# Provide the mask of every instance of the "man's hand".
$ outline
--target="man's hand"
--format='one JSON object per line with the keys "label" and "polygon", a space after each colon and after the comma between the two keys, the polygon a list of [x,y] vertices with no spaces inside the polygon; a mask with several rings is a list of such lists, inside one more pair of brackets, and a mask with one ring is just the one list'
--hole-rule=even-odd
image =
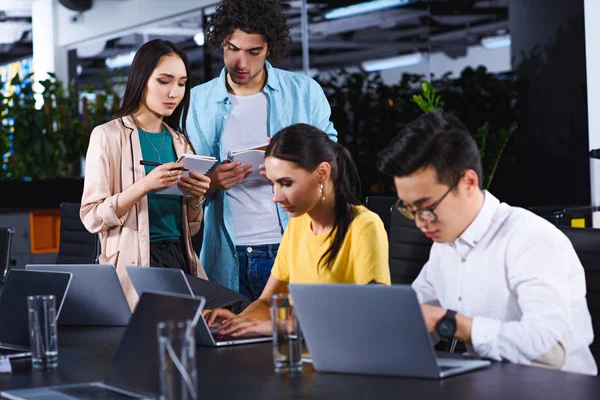
{"label": "man's hand", "polygon": [[210,188],[208,192],[209,195],[219,190],[226,190],[237,185],[245,180],[245,179],[252,171],[252,165],[250,164],[241,165],[240,161],[229,163],[222,163],[217,166],[214,171],[213,171],[206,175],[211,179]]}
{"label": "man's hand", "polygon": [[429,304],[421,304],[421,308],[422,312],[428,331],[432,332],[436,331],[437,324],[443,317],[446,313],[446,310],[440,307],[428,305]]}
{"label": "man's hand", "polygon": [[[422,313],[429,332],[435,332],[438,322],[443,318],[447,311],[443,308],[426,304],[421,304]],[[473,319],[456,313],[456,323],[457,329],[454,335],[455,338],[464,343],[471,344],[471,332]]]}

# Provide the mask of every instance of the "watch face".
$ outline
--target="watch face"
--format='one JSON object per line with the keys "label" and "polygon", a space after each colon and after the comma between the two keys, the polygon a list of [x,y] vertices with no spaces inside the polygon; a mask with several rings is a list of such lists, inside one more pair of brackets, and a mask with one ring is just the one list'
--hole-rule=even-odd
{"label": "watch face", "polygon": [[441,337],[448,338],[452,337],[454,333],[455,327],[453,323],[446,321],[441,321],[438,325],[438,333]]}

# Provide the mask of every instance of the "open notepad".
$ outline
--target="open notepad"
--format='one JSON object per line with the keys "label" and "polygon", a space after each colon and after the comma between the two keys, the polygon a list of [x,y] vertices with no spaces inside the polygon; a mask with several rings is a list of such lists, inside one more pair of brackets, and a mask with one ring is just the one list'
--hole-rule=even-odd
{"label": "open notepad", "polygon": [[[176,162],[182,162],[186,164],[188,170],[197,172],[201,174],[206,174],[214,166],[217,161],[217,159],[213,157],[204,156],[189,154],[183,154]],[[188,194],[180,188],[177,183],[172,186],[162,189],[156,191],[156,193],[160,194],[183,195]],[[189,176],[189,172],[184,172],[184,176]]]}
{"label": "open notepad", "polygon": [[241,166],[247,164],[252,164],[252,172],[246,179],[246,181],[256,179],[265,179],[260,174],[259,166],[264,163],[265,155],[265,151],[269,143],[265,143],[260,145],[244,149],[233,151],[229,151],[227,157],[227,161],[230,162],[241,161]]}

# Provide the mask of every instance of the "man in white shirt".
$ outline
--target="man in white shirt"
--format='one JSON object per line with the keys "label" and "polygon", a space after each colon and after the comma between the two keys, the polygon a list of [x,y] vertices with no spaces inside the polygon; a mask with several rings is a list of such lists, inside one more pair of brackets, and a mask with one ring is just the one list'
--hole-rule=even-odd
{"label": "man in white shirt", "polygon": [[395,206],[399,212],[415,221],[418,228],[434,241],[428,261],[412,285],[417,294],[428,329],[449,340],[455,338],[464,342],[482,357],[593,375],[597,375],[597,367],[589,348],[593,338],[591,320],[586,301],[586,290],[584,270],[568,238],[550,223],[529,211],[502,203],[490,193],[480,189],[482,170],[477,146],[464,125],[452,115],[431,112],[423,115],[406,126],[379,156],[378,166],[381,172],[393,177],[399,200]]}

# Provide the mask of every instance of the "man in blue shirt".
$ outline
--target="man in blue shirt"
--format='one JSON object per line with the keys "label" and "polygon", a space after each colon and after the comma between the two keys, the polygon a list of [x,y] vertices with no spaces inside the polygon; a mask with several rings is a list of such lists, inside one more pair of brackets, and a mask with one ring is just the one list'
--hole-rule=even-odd
{"label": "man in blue shirt", "polygon": [[308,77],[274,68],[266,59],[277,62],[283,55],[291,40],[285,16],[281,11],[278,0],[224,0],[217,6],[216,13],[211,18],[207,38],[209,49],[223,48],[225,65],[219,77],[192,89],[190,110],[187,121],[187,130],[197,154],[216,157],[220,162],[209,174],[211,185],[207,197],[204,220],[204,238],[200,258],[209,278],[217,283],[238,291],[253,301],[259,297],[267,281],[276,256],[280,240],[289,218],[286,212],[272,202],[272,190],[266,179],[247,179],[259,166],[237,162],[227,163],[227,152],[259,146],[282,129],[296,123],[308,123],[326,132],[332,140],[337,140],[337,134],[330,120],[330,107],[321,87]]}

